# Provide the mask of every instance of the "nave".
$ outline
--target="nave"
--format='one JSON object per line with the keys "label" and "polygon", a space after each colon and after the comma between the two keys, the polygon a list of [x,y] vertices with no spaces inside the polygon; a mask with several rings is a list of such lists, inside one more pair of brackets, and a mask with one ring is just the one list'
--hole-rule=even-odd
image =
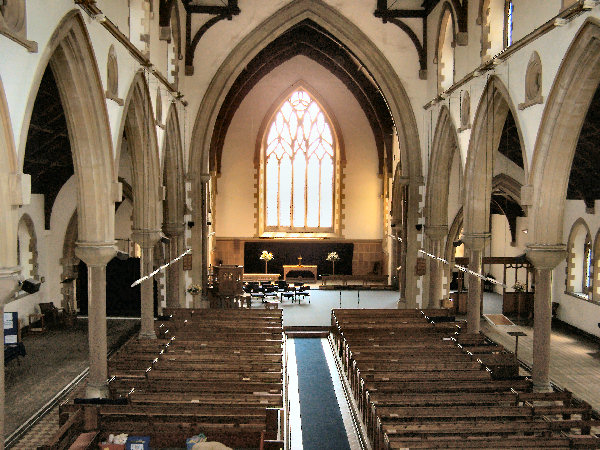
{"label": "nave", "polygon": [[[583,399],[594,407],[600,402],[600,392],[595,383],[588,383],[596,377],[600,364],[592,353],[597,353],[600,348],[597,343],[588,342],[580,336],[566,334],[556,330],[552,335],[554,351],[560,352],[560,357],[551,368],[551,380],[555,385],[574,392],[574,396]],[[331,323],[331,311],[339,300],[339,292],[323,291],[315,289],[311,293],[312,299],[311,303],[294,304],[286,303],[282,304],[283,323],[295,323],[291,317],[286,320],[286,315],[295,315],[301,308],[304,315],[311,313],[314,321],[326,315]],[[12,448],[32,448],[44,442],[43,435],[47,438],[58,428],[58,411],[56,409],[35,427],[18,443],[13,444]],[[394,299],[393,291],[381,292],[361,292],[361,308],[381,308],[385,303],[385,298]],[[514,339],[506,335],[507,327],[494,327],[486,324],[482,318],[482,329],[502,345],[506,351],[512,351],[514,347]],[[523,326],[514,326],[510,329],[525,330],[530,337],[522,338],[519,345],[519,358],[529,365],[532,351],[531,329]],[[357,308],[357,291],[344,291],[342,300],[344,308]],[[294,438],[294,426],[300,427],[300,437],[302,440],[303,420],[307,413],[299,413],[300,423],[295,423],[293,417],[293,407],[290,407],[290,437]],[[290,346],[297,347],[299,341],[308,342],[300,338],[287,339],[288,357],[288,368],[290,356]],[[572,373],[567,376],[558,369],[562,366],[571,368],[580,378],[574,381]],[[359,441],[355,433],[354,438],[350,433],[350,442],[357,446]],[[254,302],[252,307],[260,311],[264,306],[259,302]],[[297,397],[300,411],[302,411],[302,391]],[[301,365],[297,364],[296,374],[302,378]],[[85,389],[80,385],[78,393],[72,395],[82,395]],[[397,310],[390,308],[386,316],[393,315]],[[308,353],[309,358],[323,358],[316,356],[312,351]],[[305,368],[304,373],[308,377],[317,376],[310,371],[307,374]],[[339,420],[349,420],[349,412]],[[521,368],[520,375],[528,375],[527,371]],[[364,314],[368,314],[370,309],[360,309]],[[330,368],[327,372],[333,376],[335,372]],[[336,407],[336,403],[328,404],[329,408]],[[46,339],[51,349],[52,339]],[[343,406],[338,393],[338,405]],[[304,448],[319,448],[305,444]],[[346,426],[346,433],[353,428]],[[484,312],[489,311],[488,307],[484,306]],[[503,333],[503,340],[497,336]],[[57,392],[63,386],[57,386]],[[11,364],[6,369],[11,370]],[[293,395],[289,394],[292,402]],[[290,387],[292,383],[290,375]],[[50,420],[53,414],[54,420]],[[37,443],[33,447],[32,442]]]}

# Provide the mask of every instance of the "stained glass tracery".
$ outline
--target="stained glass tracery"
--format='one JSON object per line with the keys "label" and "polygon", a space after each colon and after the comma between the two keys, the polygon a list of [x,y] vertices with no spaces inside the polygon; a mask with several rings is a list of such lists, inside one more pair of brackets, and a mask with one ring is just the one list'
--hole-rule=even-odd
{"label": "stained glass tracery", "polygon": [[318,103],[304,90],[300,89],[292,93],[279,109],[269,127],[266,140],[264,157],[265,165],[265,188],[266,226],[270,229],[286,229],[297,230],[328,229],[333,228],[335,160],[333,133],[326,117]]}

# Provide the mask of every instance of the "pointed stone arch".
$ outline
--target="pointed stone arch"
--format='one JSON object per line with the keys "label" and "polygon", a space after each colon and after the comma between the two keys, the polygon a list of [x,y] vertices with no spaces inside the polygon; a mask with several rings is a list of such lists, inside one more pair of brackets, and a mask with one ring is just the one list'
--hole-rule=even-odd
{"label": "pointed stone arch", "polygon": [[403,155],[403,167],[411,173],[411,177],[421,176],[421,165],[419,152],[407,149],[419,149],[418,136],[414,114],[408,97],[399,78],[385,57],[374,43],[355,25],[334,9],[319,0],[296,0],[282,8],[256,28],[229,54],[212,80],[199,108],[192,134],[189,165],[196,171],[200,169],[202,173],[208,173],[211,137],[220,107],[231,85],[250,60],[271,41],[291,27],[307,18],[328,30],[361,61],[377,83],[386,98],[396,126]]}
{"label": "pointed stone arch", "polygon": [[[201,223],[202,209],[202,193],[206,188],[205,184],[208,179],[211,139],[219,111],[231,87],[239,75],[259,51],[291,27],[307,19],[326,29],[359,60],[378,86],[387,102],[395,124],[400,150],[400,158],[405,176],[409,177],[408,208],[417,212],[419,200],[419,186],[422,182],[420,147],[415,117],[410,101],[401,81],[389,62],[374,43],[355,25],[333,8],[319,0],[295,0],[277,11],[258,26],[235,47],[216,72],[200,105],[192,132],[188,173],[195,174],[192,185],[193,193],[195,222]],[[406,298],[410,307],[416,304],[416,278],[413,271],[409,270],[410,280],[407,284]],[[410,232],[406,266],[413,267],[416,261],[416,240],[415,231]],[[194,227],[191,246],[198,249],[202,246],[202,233],[200,227]],[[205,266],[201,263],[193,266],[194,280],[200,280]],[[410,214],[408,230],[414,230],[417,220],[417,213]]]}
{"label": "pointed stone arch", "polygon": [[19,194],[22,174],[18,174],[17,158],[8,107],[2,82],[0,78],[0,196],[4,201],[0,202],[0,245],[0,268],[17,267],[17,240],[18,206],[22,201]]}
{"label": "pointed stone arch", "polygon": [[[183,152],[178,115],[175,103],[172,103],[167,114],[165,140],[163,152],[163,178],[166,191],[165,199],[163,203],[163,232],[169,239],[167,259],[171,260],[183,253],[185,245],[184,226],[185,202],[185,194]],[[166,301],[168,307],[183,307],[185,300],[185,291],[182,260],[170,265],[166,275]]]}
{"label": "pointed stone arch", "polygon": [[469,144],[465,169],[463,202],[464,208],[464,227],[465,235],[477,235],[489,233],[490,202],[492,186],[494,152],[498,148],[505,120],[510,111],[515,120],[524,163],[525,179],[527,178],[527,160],[521,131],[516,110],[507,89],[498,77],[491,76],[483,92],[475,115],[471,137]]}
{"label": "pointed stone arch", "polygon": [[72,11],[65,16],[50,39],[42,57],[30,93],[24,117],[19,145],[19,167],[23,166],[27,136],[33,107],[44,71],[49,64],[56,80],[67,123],[77,185],[79,240],[85,242],[112,242],[114,238],[113,192],[114,168],[112,158],[112,147],[108,117],[99,71],[93,53],[90,40],[81,15],[78,11]]}
{"label": "pointed stone arch", "polygon": [[121,123],[116,161],[120,161],[120,151],[123,144],[123,136],[127,135],[127,143],[132,157],[133,218],[133,230],[159,231],[162,227],[162,212],[161,208],[162,196],[161,175],[154,116],[147,82],[143,71],[139,70],[134,78],[124,104],[124,115]]}
{"label": "pointed stone arch", "polygon": [[[455,13],[450,3],[445,2],[441,12],[437,32],[437,38],[435,42],[435,50],[434,61],[437,65],[437,76],[438,92],[442,92],[454,83],[454,49],[456,45],[456,26]],[[445,67],[446,63],[451,63],[452,67],[450,68]],[[446,76],[452,74],[451,79],[446,79]],[[450,34],[450,43],[447,35],[448,31]],[[451,55],[447,54],[452,51]]]}
{"label": "pointed stone arch", "polygon": [[600,82],[600,20],[590,17],[582,26],[567,51],[553,84],[544,110],[535,145],[528,185],[533,185],[533,201],[530,207],[530,229],[533,233],[531,242],[544,245],[563,245],[563,233],[564,211],[571,164],[574,157],[579,136],[589,105]]}
{"label": "pointed stone arch", "polygon": [[440,226],[448,226],[448,199],[449,187],[452,164],[455,153],[458,149],[458,138],[453,120],[447,107],[443,105],[439,115],[434,136],[427,181],[425,205],[427,227]]}
{"label": "pointed stone arch", "polygon": [[185,196],[184,175],[183,150],[181,138],[179,120],[175,104],[172,103],[167,115],[166,125],[165,141],[163,153],[163,178],[166,191],[166,195],[165,199],[167,206],[164,211],[164,224],[177,224],[183,226],[183,216],[185,212]]}

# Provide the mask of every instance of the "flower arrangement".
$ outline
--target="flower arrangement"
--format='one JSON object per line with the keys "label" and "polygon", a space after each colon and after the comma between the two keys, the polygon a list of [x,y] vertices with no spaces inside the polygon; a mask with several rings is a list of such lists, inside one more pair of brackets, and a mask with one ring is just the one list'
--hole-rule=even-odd
{"label": "flower arrangement", "polygon": [[201,286],[198,284],[192,284],[187,288],[187,292],[191,294],[192,295],[196,295],[200,294],[201,290]]}
{"label": "flower arrangement", "polygon": [[327,257],[326,260],[328,261],[332,261],[334,262],[339,260],[340,259],[337,253],[338,252],[330,252]]}
{"label": "flower arrangement", "polygon": [[268,250],[263,250],[261,254],[260,259],[265,261],[265,274],[269,273],[268,272],[267,269],[267,265],[269,261],[273,259],[274,257],[272,253],[267,251]]}
{"label": "flower arrangement", "polygon": [[526,288],[525,284],[519,281],[518,281],[513,285],[512,289],[513,288],[515,292],[525,292]]}
{"label": "flower arrangement", "polygon": [[259,259],[263,260],[267,262],[273,259],[274,257],[272,253],[267,251],[268,250],[263,250],[261,255]]}
{"label": "flower arrangement", "polygon": [[333,262],[332,263],[332,272],[334,276],[335,274],[335,262],[339,260],[340,259],[337,253],[338,252],[333,251],[335,252],[330,252],[325,260]]}

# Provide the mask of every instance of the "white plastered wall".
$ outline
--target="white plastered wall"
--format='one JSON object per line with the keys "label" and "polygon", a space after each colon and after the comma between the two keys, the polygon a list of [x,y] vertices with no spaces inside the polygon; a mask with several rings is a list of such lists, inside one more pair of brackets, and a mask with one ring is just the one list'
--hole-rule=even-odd
{"label": "white plastered wall", "polygon": [[[566,259],[553,270],[552,298],[554,302],[558,302],[560,305],[557,314],[559,319],[584,331],[593,335],[600,337],[600,331],[598,324],[600,321],[600,305],[576,297],[565,293],[566,281],[566,266],[567,264]],[[600,204],[596,200],[595,214],[590,214],[586,213],[585,204],[583,200],[567,200],[565,204],[565,218],[563,228],[563,242],[567,244],[571,229],[576,220],[581,218],[585,221],[589,228],[592,241],[592,245],[600,227]],[[598,254],[593,256],[597,258]]]}
{"label": "white plastered wall", "polygon": [[216,235],[220,237],[252,237],[256,235],[254,216],[255,212],[255,172],[254,161],[255,145],[262,120],[277,98],[297,81],[303,80],[325,101],[330,113],[337,119],[344,142],[347,162],[345,169],[344,209],[343,236],[349,239],[382,239],[382,220],[381,179],[378,175],[378,158],[373,135],[366,118],[358,103],[344,84],[322,66],[303,56],[297,56],[276,68],[256,85],[242,102],[231,123],[224,145],[221,170],[216,199]]}

